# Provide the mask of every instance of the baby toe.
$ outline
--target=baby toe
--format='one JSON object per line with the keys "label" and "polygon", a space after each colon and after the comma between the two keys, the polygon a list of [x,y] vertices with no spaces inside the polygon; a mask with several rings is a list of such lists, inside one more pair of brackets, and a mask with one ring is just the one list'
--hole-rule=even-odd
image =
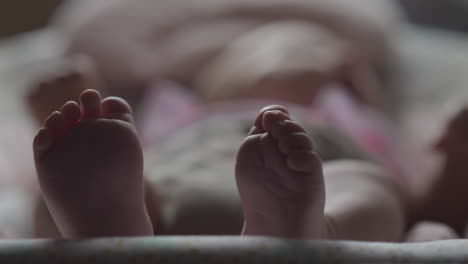
{"label": "baby toe", "polygon": [[101,113],[103,117],[117,119],[128,122],[133,123],[133,121],[132,110],[130,106],[124,99],[116,97],[108,97],[102,101],[101,108]]}
{"label": "baby toe", "polygon": [[287,115],[289,115],[289,111],[284,107],[280,105],[269,105],[271,106],[264,107],[260,112],[260,114],[265,113],[271,111],[278,111],[283,113]]}
{"label": "baby toe", "polygon": [[287,120],[291,120],[289,116],[289,115],[286,114],[280,111],[274,110],[276,111],[268,111],[264,113],[262,123],[263,128],[264,126],[265,131],[271,131],[273,126],[274,126],[282,122]]}
{"label": "baby toe", "polygon": [[55,134],[60,132],[64,127],[65,125],[65,120],[63,115],[59,111],[55,111],[47,118],[44,124],[44,128]]}
{"label": "baby toe", "polygon": [[318,155],[314,151],[306,150],[296,150],[291,152],[287,156],[287,164],[290,169],[299,172],[314,172],[321,170],[322,164],[321,166],[321,161]]}
{"label": "baby toe", "polygon": [[287,154],[296,150],[308,150],[312,151],[314,149],[314,145],[312,140],[308,134],[300,132],[290,134],[280,138],[279,137],[278,144],[280,150],[283,154]]}
{"label": "baby toe", "polygon": [[265,131],[263,123],[265,113],[272,111],[278,111],[283,113],[287,115],[289,115],[289,114],[288,110],[284,107],[279,105],[269,105],[271,106],[264,107],[257,116],[256,121],[255,119],[254,125],[252,129],[249,134],[250,135],[264,133]]}
{"label": "baby toe", "polygon": [[271,126],[268,131],[272,136],[274,139],[279,141],[282,138],[286,137],[291,134],[296,133],[307,133],[303,127],[294,121],[290,120],[278,120],[274,122],[272,122]]}
{"label": "baby toe", "polygon": [[101,111],[101,96],[99,92],[95,90],[86,90],[81,94],[80,98],[82,113],[84,118],[93,117],[98,117]]}
{"label": "baby toe", "polygon": [[75,123],[80,120],[81,115],[81,111],[79,106],[77,103],[73,101],[69,101],[62,106],[61,111],[61,112],[64,117],[66,125],[67,124],[71,124]]}

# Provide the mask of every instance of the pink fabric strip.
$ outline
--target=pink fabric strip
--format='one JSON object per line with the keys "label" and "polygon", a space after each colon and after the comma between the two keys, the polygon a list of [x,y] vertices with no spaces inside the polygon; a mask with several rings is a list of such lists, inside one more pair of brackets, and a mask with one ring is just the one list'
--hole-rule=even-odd
{"label": "pink fabric strip", "polygon": [[397,140],[396,134],[392,128],[390,122],[383,116],[374,111],[354,102],[352,96],[348,94],[346,89],[338,84],[332,84],[323,88],[323,91],[315,102],[316,108],[314,112],[318,111],[332,124],[340,130],[344,132],[379,162],[386,167],[394,172],[396,182],[401,186],[407,184],[409,173],[409,168],[401,154],[402,149]]}
{"label": "pink fabric strip", "polygon": [[157,144],[167,136],[188,125],[202,117],[204,111],[202,106],[192,94],[176,83],[168,81],[163,81],[152,84],[146,97],[141,107],[140,114],[137,118],[142,140],[144,146]]}

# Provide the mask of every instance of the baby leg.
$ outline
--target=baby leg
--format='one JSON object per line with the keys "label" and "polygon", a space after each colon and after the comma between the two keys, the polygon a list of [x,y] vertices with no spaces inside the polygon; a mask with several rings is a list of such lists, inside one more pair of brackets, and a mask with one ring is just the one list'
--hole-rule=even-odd
{"label": "baby leg", "polygon": [[468,221],[468,197],[466,194],[466,188],[468,181],[466,174],[468,170],[468,136],[468,107],[464,107],[452,118],[449,121],[443,133],[435,143],[434,145],[439,155],[443,158],[439,168],[433,172],[436,176],[431,179],[429,187],[421,197],[417,208],[416,220],[426,220],[443,223],[454,229],[458,235],[462,236],[464,231],[465,226]]}
{"label": "baby leg", "polygon": [[261,235],[298,238],[326,238],[326,233],[324,211],[325,194],[321,161],[313,148],[312,142],[304,129],[290,118],[286,109],[279,106],[272,106],[263,110],[257,118],[251,131],[239,149],[235,169],[236,179],[245,219],[242,235]]}
{"label": "baby leg", "polygon": [[329,236],[330,239],[352,240],[373,241],[402,241],[405,224],[405,209],[403,197],[391,180],[391,175],[385,170],[380,167],[368,162],[347,160],[329,162],[324,165],[325,184],[327,196],[325,211],[327,215]]}
{"label": "baby leg", "polygon": [[103,236],[128,236],[153,235],[153,229],[144,203],[143,164],[142,151],[134,125],[131,110],[126,102],[118,98],[107,98],[101,102],[100,93],[88,89],[80,95],[81,108],[74,102],[65,103],[60,112],[55,112],[48,118],[36,137],[33,145],[38,178],[45,202],[62,236],[66,238],[73,238]]}
{"label": "baby leg", "polygon": [[[344,161],[327,164],[323,173],[321,161],[314,151],[312,141],[303,128],[291,119],[286,109],[278,106],[272,106],[264,109],[259,115],[251,132],[239,150],[236,167],[236,177],[245,219],[243,235],[261,235],[287,237],[392,241],[401,240],[404,224],[404,213],[399,194],[388,179],[383,170],[375,166],[362,162]],[[327,194],[327,199],[325,204],[325,190]]]}
{"label": "baby leg", "polygon": [[416,224],[412,227],[406,235],[406,242],[426,242],[440,240],[454,239],[458,239],[459,237],[455,231],[449,226],[442,223],[432,222],[428,221],[424,221]]}
{"label": "baby leg", "polygon": [[33,234],[34,238],[60,239],[62,236],[54,220],[51,215],[50,211],[47,206],[41,193],[37,193],[34,206],[33,218]]}

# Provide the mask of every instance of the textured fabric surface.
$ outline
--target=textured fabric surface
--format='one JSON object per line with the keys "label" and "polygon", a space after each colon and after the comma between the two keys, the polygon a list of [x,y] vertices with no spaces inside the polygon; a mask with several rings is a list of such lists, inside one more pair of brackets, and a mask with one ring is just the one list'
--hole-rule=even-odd
{"label": "textured fabric surface", "polygon": [[202,263],[281,263],[290,264],[322,263],[326,264],[343,263],[464,263],[468,257],[468,241],[464,240],[435,242],[415,244],[400,244],[312,241],[300,241],[253,237],[248,238],[232,237],[156,237],[152,238],[136,238],[122,239],[118,238],[77,241],[54,241],[38,240],[0,241],[0,262],[5,263],[75,263],[92,264],[111,263],[115,264],[126,263],[139,263],[143,264],[158,263],[185,263],[189,264]]}

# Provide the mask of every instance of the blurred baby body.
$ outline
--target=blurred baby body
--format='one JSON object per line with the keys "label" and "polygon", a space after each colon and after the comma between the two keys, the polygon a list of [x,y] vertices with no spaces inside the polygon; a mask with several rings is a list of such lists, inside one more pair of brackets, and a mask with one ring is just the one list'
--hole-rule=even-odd
{"label": "blurred baby body", "polygon": [[[158,1],[139,0],[135,1],[111,1],[107,4],[99,4],[92,1],[70,1],[58,13],[53,25],[62,30],[65,36],[70,42],[69,54],[83,54],[93,57],[107,84],[111,84],[112,94],[123,96],[133,94],[147,82],[156,79],[169,79],[180,83],[187,88],[195,88],[196,94],[207,95],[197,89],[208,89],[204,85],[198,86],[198,75],[207,75],[205,69],[211,65],[219,65],[233,59],[231,54],[246,51],[242,44],[234,44],[239,38],[252,45],[252,55],[263,49],[262,60],[271,57],[269,61],[280,58],[285,59],[285,67],[297,67],[288,65],[298,59],[298,55],[305,55],[297,62],[304,64],[310,58],[319,59],[314,68],[306,71],[323,70],[324,65],[317,69],[317,64],[334,64],[329,53],[335,51],[336,41],[330,41],[331,35],[352,45],[353,55],[365,64],[367,60],[380,64],[387,64],[386,60],[391,56],[391,50],[388,40],[399,27],[401,17],[397,7],[388,2],[376,1],[366,1],[365,5],[351,6],[345,1],[340,0],[328,1],[321,0],[311,1],[298,0],[285,2],[276,0],[256,1],[219,1],[207,0],[185,1]],[[273,50],[284,51],[288,47],[298,49],[284,54],[280,53],[275,54]],[[310,39],[313,48],[304,48],[304,43]],[[328,55],[318,56],[319,52],[310,55],[314,48]],[[274,47],[273,40],[279,41],[279,47]],[[286,54],[293,55],[294,59],[285,57]],[[331,48],[327,48],[327,44],[332,44]],[[302,38],[299,33],[306,33]],[[309,30],[304,29],[310,24]]]}

